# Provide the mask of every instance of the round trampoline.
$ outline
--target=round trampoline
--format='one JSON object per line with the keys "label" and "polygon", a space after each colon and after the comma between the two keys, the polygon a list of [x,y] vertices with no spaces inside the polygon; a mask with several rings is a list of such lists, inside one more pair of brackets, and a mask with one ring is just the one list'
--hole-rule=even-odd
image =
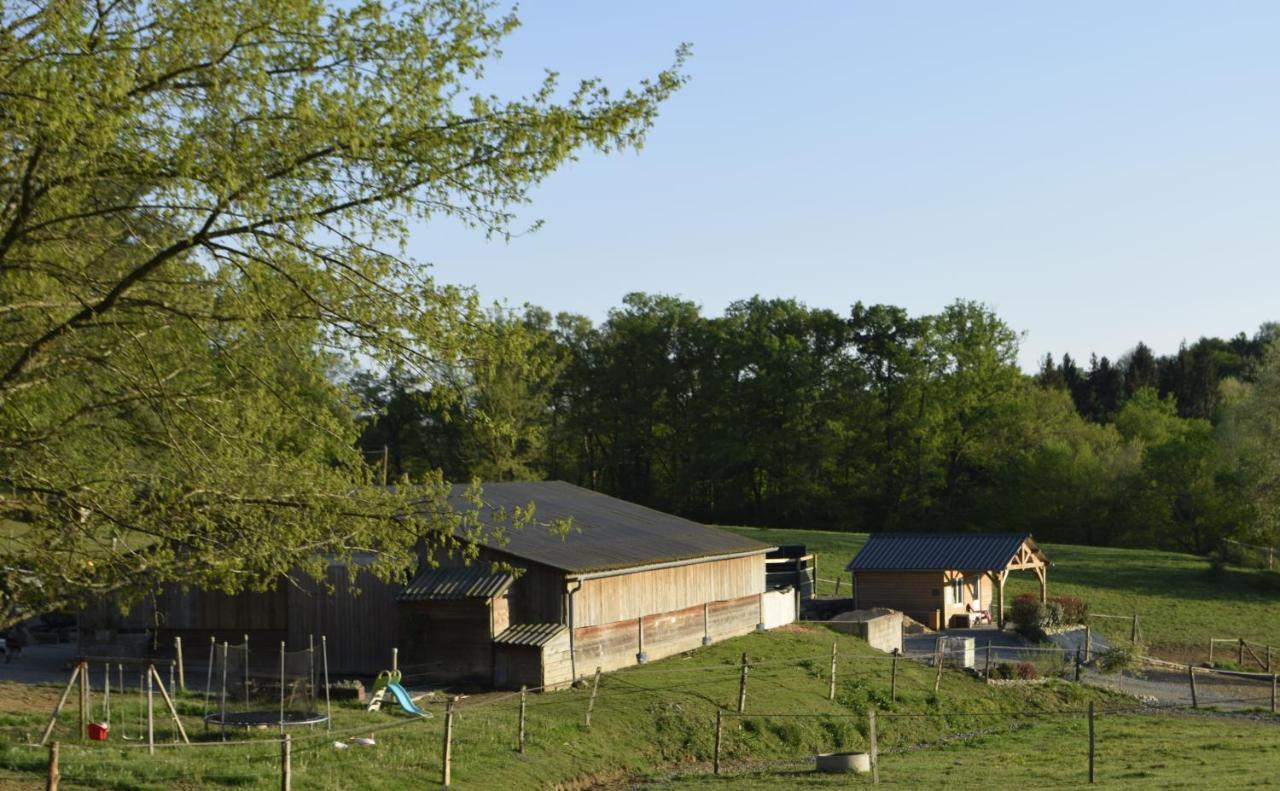
{"label": "round trampoline", "polygon": [[321,724],[327,722],[328,716],[321,712],[293,711],[283,711],[283,719],[280,710],[248,710],[222,713],[216,712],[207,715],[203,718],[208,725],[251,728],[284,727]]}

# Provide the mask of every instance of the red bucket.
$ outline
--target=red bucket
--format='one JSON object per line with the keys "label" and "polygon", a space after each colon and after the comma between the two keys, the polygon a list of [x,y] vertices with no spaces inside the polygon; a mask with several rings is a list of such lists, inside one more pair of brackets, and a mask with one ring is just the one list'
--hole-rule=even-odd
{"label": "red bucket", "polygon": [[90,740],[99,741],[108,741],[109,726],[103,723],[89,722],[87,728],[88,736]]}

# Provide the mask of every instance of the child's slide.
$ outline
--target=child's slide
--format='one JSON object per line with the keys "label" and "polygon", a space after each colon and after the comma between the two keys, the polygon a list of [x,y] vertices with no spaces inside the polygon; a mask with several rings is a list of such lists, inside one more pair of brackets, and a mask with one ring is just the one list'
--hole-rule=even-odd
{"label": "child's slide", "polygon": [[426,718],[432,718],[432,714],[423,710],[414,703],[407,691],[398,683],[390,682],[386,684],[385,689],[393,695],[397,702],[406,713],[415,716]]}

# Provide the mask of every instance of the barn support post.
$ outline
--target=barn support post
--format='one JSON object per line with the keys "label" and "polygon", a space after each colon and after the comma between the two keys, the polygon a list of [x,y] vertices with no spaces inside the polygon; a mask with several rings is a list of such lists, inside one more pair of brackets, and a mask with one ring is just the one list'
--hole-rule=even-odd
{"label": "barn support post", "polygon": [[641,616],[637,618],[638,644],[638,650],[636,656],[636,660],[638,664],[644,664],[647,660],[647,654],[644,645],[644,618]]}
{"label": "barn support post", "polygon": [[765,631],[764,602],[764,594],[763,592],[758,595],[758,622],[756,625],[756,631]]}
{"label": "barn support post", "polygon": [[703,603],[703,609],[704,633],[702,640],[702,646],[710,646],[712,642],[709,631],[709,603]]}

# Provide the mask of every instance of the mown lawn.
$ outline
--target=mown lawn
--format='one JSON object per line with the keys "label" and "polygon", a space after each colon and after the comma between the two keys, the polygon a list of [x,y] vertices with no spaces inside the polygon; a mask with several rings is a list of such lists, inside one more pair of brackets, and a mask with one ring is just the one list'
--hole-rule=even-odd
{"label": "mown lawn", "polygon": [[[1179,553],[1052,544],[1041,545],[1053,562],[1048,577],[1050,595],[1075,595],[1086,601],[1095,613],[1128,616],[1138,612],[1140,631],[1153,655],[1179,661],[1204,661],[1207,657],[1209,637],[1244,638],[1261,645],[1272,644],[1280,666],[1280,573],[1231,567],[1214,576],[1204,558]],[[866,540],[865,534],[730,527],[735,532],[772,543],[802,543],[818,553],[819,575],[828,581],[843,577],[841,593],[849,592],[849,579],[842,569]],[[1031,573],[1011,573],[1007,592],[1008,600],[1020,593],[1039,591]],[[1128,640],[1130,622],[1099,618],[1094,626],[1112,639]],[[823,593],[834,593],[834,583],[823,582],[818,590]]]}
{"label": "mown lawn", "polygon": [[[815,627],[794,627],[741,637],[692,653],[603,677],[590,730],[582,723],[590,692],[582,689],[531,696],[528,712],[528,748],[523,756],[515,752],[518,698],[489,695],[462,701],[455,724],[453,779],[458,788],[517,788],[656,777],[708,766],[713,753],[715,708],[736,706],[739,684],[738,661],[744,650],[755,663],[748,676],[747,717],[726,719],[723,754],[726,764],[801,760],[817,751],[866,748],[867,710],[873,706],[884,715],[908,713],[928,716],[882,720],[879,741],[885,749],[902,748],[973,730],[976,713],[984,728],[1003,728],[1021,718],[1079,712],[1089,699],[1108,706],[1121,699],[1059,681],[1036,687],[990,687],[963,674],[947,671],[935,696],[933,669],[907,661],[901,662],[897,703],[890,699],[890,659],[859,640]],[[113,701],[113,740],[106,744],[78,745],[70,739],[76,715],[68,709],[61,723],[63,789],[278,788],[278,746],[269,732],[248,744],[158,748],[155,757],[122,736],[139,736],[137,692]],[[335,711],[334,733],[297,731],[294,737],[295,787],[311,789],[418,789],[439,783],[443,707],[430,704],[434,719],[410,722],[396,712],[366,713],[349,704]],[[35,740],[59,690],[0,684],[0,788],[35,788],[43,773],[47,751],[24,746]],[[201,695],[190,693],[180,702],[190,733],[204,740]],[[831,644],[839,649],[836,701],[827,700]],[[378,745],[336,750],[334,739],[373,735]],[[158,715],[160,740],[169,742],[168,726]]]}
{"label": "mown lawn", "polygon": [[[1275,724],[1199,716],[1101,716],[1096,723],[1096,782],[1103,788],[1221,788],[1272,787],[1280,777],[1280,742]],[[890,753],[881,757],[880,784],[902,788],[1078,788],[1087,786],[1087,720],[1074,718],[1036,724],[1013,732],[974,738],[929,749]],[[717,777],[703,774],[683,776],[643,786],[668,791],[710,791],[714,789],[840,788],[871,785],[868,776],[826,775],[815,773],[810,762],[758,771],[738,769]]]}

